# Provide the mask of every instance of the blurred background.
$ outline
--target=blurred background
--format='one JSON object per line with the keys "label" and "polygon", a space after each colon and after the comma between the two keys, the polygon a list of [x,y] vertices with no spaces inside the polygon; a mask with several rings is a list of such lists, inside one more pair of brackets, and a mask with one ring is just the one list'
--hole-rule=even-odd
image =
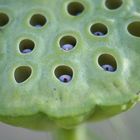
{"label": "blurred background", "polygon": [[[96,135],[95,136],[93,139],[94,140],[140,140],[140,104],[138,104],[132,109],[130,109],[130,110],[112,118],[101,122],[88,124],[88,128],[91,133]],[[20,128],[15,127],[0,123],[0,140],[52,140],[49,133],[45,132],[38,132],[26,129]],[[97,138],[99,139],[96,139]]]}

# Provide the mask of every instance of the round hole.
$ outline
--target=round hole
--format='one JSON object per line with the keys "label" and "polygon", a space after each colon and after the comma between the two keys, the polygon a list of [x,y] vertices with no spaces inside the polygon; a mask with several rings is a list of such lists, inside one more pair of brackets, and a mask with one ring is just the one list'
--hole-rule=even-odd
{"label": "round hole", "polygon": [[69,3],[69,4],[67,8],[69,14],[73,16],[77,16],[81,14],[84,10],[84,7],[81,3],[77,2],[73,2]]}
{"label": "round hole", "polygon": [[22,40],[19,45],[20,52],[24,54],[31,53],[33,51],[35,44],[32,40],[26,39],[24,40]]}
{"label": "round hole", "polygon": [[8,15],[4,14],[6,13],[0,13],[0,27],[2,27],[6,25],[7,23],[8,25],[9,19]]}
{"label": "round hole", "polygon": [[68,51],[72,50],[76,45],[77,42],[75,38],[71,36],[65,36],[61,38],[60,42],[60,46],[63,50]]}
{"label": "round hole", "polygon": [[73,74],[73,72],[71,68],[67,66],[61,65],[63,66],[58,66],[55,70],[54,72],[56,77],[57,77],[58,80],[64,83],[68,83],[72,80]]}
{"label": "round hole", "polygon": [[104,36],[108,33],[108,29],[107,28],[104,24],[100,23],[95,23],[97,24],[93,24],[90,29],[91,33],[96,36]]}
{"label": "round hole", "polygon": [[132,22],[132,23],[128,25],[128,32],[132,35],[138,37],[140,37],[140,21],[135,21],[137,22]]}
{"label": "round hole", "polygon": [[106,0],[105,4],[107,8],[112,10],[115,9],[119,8],[122,4],[124,2],[121,0]]}
{"label": "round hole", "polygon": [[102,69],[109,72],[113,72],[116,71],[117,67],[117,64],[115,59],[112,55],[108,54],[103,54],[101,55],[100,55],[98,59],[98,63]]}
{"label": "round hole", "polygon": [[30,20],[30,24],[35,27],[38,28],[40,28],[46,24],[47,20],[46,20],[45,16],[44,16],[40,14],[36,14],[32,16]]}
{"label": "round hole", "polygon": [[14,76],[17,83],[21,83],[27,80],[30,76],[32,71],[30,67],[26,66],[22,66],[18,67],[15,71]]}

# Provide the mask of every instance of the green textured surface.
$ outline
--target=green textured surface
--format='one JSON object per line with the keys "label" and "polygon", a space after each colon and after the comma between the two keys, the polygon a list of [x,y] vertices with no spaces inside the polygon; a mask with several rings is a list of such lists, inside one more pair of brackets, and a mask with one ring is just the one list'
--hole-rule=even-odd
{"label": "green textured surface", "polygon": [[[125,111],[135,104],[139,98],[137,94],[140,90],[140,62],[139,64],[140,56],[140,38],[131,35],[127,30],[127,26],[134,21],[140,21],[139,7],[140,3],[139,0],[124,0],[122,6],[115,10],[109,10],[105,5],[105,0],[76,0],[83,4],[85,9],[81,15],[77,16],[72,16],[68,14],[66,8],[70,0],[39,0],[30,0],[32,1],[22,0],[16,1],[0,0],[0,12],[5,12],[9,17],[9,23],[0,29],[0,82],[0,120],[6,123],[36,129],[48,129],[51,125],[55,126],[56,125],[65,128],[69,128],[88,120],[98,120],[107,118]],[[117,70],[112,73],[104,71],[98,64],[98,58],[100,55],[105,53],[113,55],[115,57],[117,64]],[[73,78],[71,82],[66,84],[61,82],[55,77],[54,72],[55,68],[60,65],[65,65],[71,67],[73,70]],[[20,66],[29,66],[32,70],[31,76],[24,83],[17,83],[14,78],[14,70]],[[59,43],[60,38],[65,35],[70,35],[75,37],[77,41],[75,48],[69,52],[65,52],[60,48]],[[35,41],[35,47],[31,54],[24,55],[19,52],[19,41],[26,38]],[[38,13],[44,15],[47,19],[47,24],[40,29],[33,28],[29,23],[31,16]],[[95,36],[90,33],[90,26],[94,23],[102,23],[106,25],[108,29],[108,33],[106,36],[100,37]]]}

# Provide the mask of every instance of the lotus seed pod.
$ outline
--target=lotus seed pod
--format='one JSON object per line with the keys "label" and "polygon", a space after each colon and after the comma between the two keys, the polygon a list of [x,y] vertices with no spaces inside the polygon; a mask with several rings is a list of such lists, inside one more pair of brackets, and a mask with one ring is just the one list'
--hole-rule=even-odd
{"label": "lotus seed pod", "polygon": [[[31,1],[23,0],[16,1],[0,0],[0,75],[0,121],[13,125],[33,129],[44,130],[58,127],[65,128],[72,128],[77,125],[89,121],[96,121],[105,119],[121,113],[131,108],[140,100],[139,96],[140,90],[140,39],[140,8],[139,10],[140,0],[79,0],[73,1],[69,0],[45,0],[29,0]],[[75,47],[72,51],[67,52],[62,50],[62,45],[65,49]],[[98,32],[102,36],[95,36]],[[73,45],[71,47],[65,46],[67,44]],[[28,56],[21,53],[28,53]],[[71,81],[66,83],[64,81]]]}

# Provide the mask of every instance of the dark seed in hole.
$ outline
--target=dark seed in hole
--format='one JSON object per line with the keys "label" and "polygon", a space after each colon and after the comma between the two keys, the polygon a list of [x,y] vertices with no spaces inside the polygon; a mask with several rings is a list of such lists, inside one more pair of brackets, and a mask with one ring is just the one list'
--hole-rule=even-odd
{"label": "dark seed in hole", "polygon": [[30,24],[33,26],[38,28],[39,27],[40,28],[44,26],[46,24],[47,20],[45,16],[41,14],[35,14],[31,17],[30,22]]}
{"label": "dark seed in hole", "polygon": [[21,83],[25,81],[31,76],[32,70],[30,67],[26,66],[21,66],[17,68],[14,73],[14,76],[17,83]]}
{"label": "dark seed in hole", "polygon": [[78,2],[73,2],[69,4],[67,8],[69,14],[73,16],[77,16],[81,14],[84,10],[85,9],[83,5],[84,4],[82,4]]}
{"label": "dark seed in hole", "polygon": [[101,23],[96,23],[92,25],[90,29],[90,30],[93,35],[100,36],[104,36],[108,33],[108,29],[107,26]]}
{"label": "dark seed in hole", "polygon": [[59,78],[60,81],[66,83],[70,82],[71,80],[71,76],[69,75],[61,75]]}
{"label": "dark seed in hole", "polygon": [[140,21],[135,21],[131,23],[130,23],[127,28],[129,33],[134,36],[136,37],[140,37]]}
{"label": "dark seed in hole", "polygon": [[114,72],[115,71],[114,67],[108,64],[104,64],[106,65],[102,65],[102,67],[105,71]]}
{"label": "dark seed in hole", "polygon": [[32,52],[35,46],[35,45],[34,41],[33,41],[29,39],[25,39],[21,41],[19,45],[19,49],[21,53],[25,54],[30,53]]}
{"label": "dark seed in hole", "polygon": [[8,15],[4,13],[0,13],[0,27],[2,27],[6,25],[7,23],[8,25],[9,19]]}
{"label": "dark seed in hole", "polygon": [[123,4],[123,0],[106,0],[105,4],[108,9],[113,10],[117,9],[118,8]]}
{"label": "dark seed in hole", "polygon": [[64,44],[62,47],[62,49],[68,51],[74,48],[74,46],[70,44]]}
{"label": "dark seed in hole", "polygon": [[76,38],[72,36],[63,36],[60,40],[59,45],[60,43],[60,47],[64,50],[67,51],[71,50],[76,46],[77,42]]}

